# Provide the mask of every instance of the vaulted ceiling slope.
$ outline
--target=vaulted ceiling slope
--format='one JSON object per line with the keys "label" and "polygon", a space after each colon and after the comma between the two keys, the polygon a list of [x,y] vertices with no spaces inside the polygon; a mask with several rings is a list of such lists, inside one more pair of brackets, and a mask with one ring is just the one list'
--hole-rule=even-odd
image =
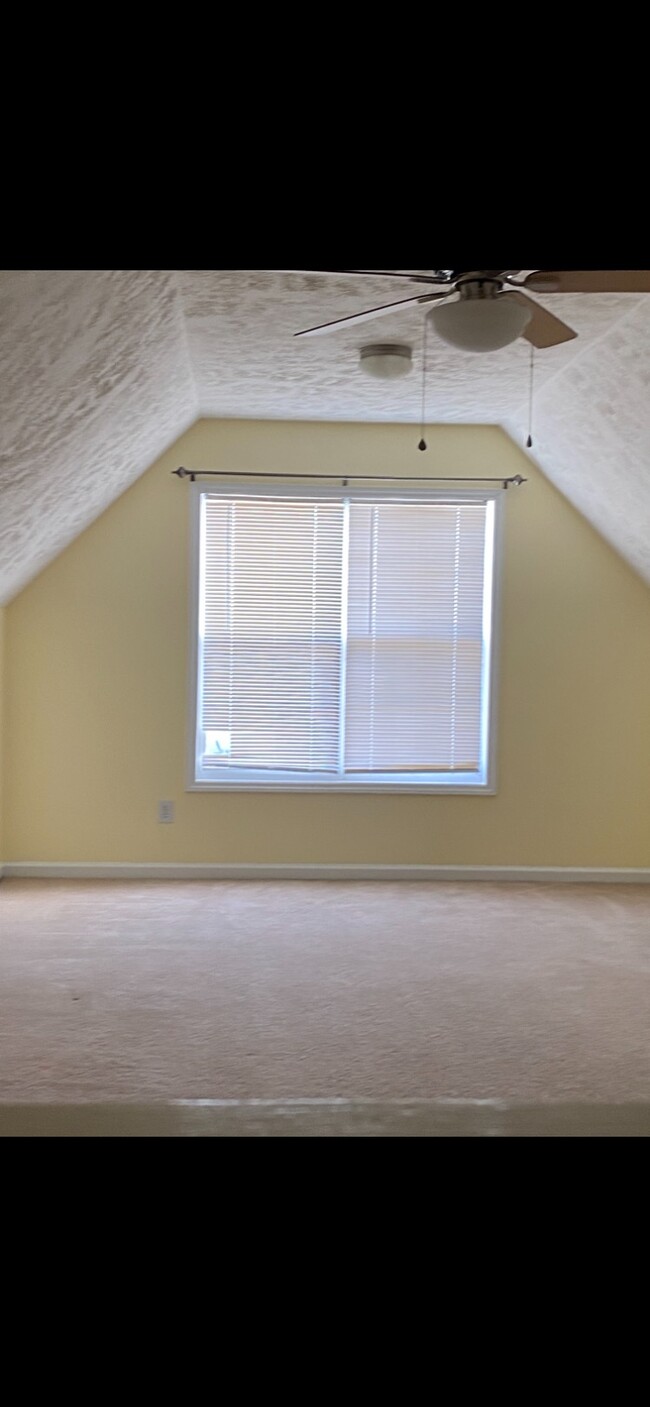
{"label": "vaulted ceiling slope", "polygon": [[[294,341],[294,331],[409,294],[407,285],[383,276],[356,280],[255,271],[9,271],[0,274],[0,602],[6,602],[81,532],[199,416],[420,423],[423,313],[418,308],[321,338]],[[650,572],[650,297],[644,295],[550,295],[539,299],[577,330],[577,340],[535,354],[534,457],[557,487],[649,582]],[[426,388],[428,422],[501,423],[523,446],[527,432],[529,348],[523,340],[501,351],[477,356],[458,351],[429,336]],[[359,370],[359,346],[376,341],[407,341],[414,349],[412,374],[400,382],[375,382]]]}

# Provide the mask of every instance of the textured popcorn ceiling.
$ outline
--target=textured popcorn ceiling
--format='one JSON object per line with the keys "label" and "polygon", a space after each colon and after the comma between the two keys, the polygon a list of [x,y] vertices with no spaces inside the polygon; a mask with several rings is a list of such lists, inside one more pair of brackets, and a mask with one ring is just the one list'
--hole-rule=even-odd
{"label": "textured popcorn ceiling", "polygon": [[[409,295],[416,287],[390,278],[342,279],[248,271],[25,271],[0,273],[0,601],[8,600],[147,468],[198,416],[420,423],[423,311],[416,309],[318,339],[294,340],[295,330]],[[551,480],[646,578],[650,581],[650,298],[636,295],[558,295],[539,299],[580,334],[574,342],[536,353],[534,456]],[[427,361],[427,422],[502,423],[522,446],[527,432],[528,344],[521,341],[502,351],[476,357],[456,351],[430,333]],[[401,382],[375,382],[359,370],[359,347],[374,341],[406,341],[414,348],[412,373]]]}
{"label": "textured popcorn ceiling", "polygon": [[173,274],[147,271],[93,272],[24,271],[0,275],[0,601],[7,600],[93,521],[196,418],[197,396],[186,345],[180,294]]}

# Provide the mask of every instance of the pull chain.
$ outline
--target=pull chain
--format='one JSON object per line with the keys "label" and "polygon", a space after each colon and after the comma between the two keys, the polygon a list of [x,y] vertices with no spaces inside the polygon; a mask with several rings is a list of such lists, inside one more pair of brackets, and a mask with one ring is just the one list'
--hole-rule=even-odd
{"label": "pull chain", "polygon": [[421,438],[417,448],[421,451],[425,451],[428,447],[424,436],[426,420],[426,374],[427,352],[427,320],[425,316],[423,328],[422,376],[422,399],[421,422]]}
{"label": "pull chain", "polygon": [[526,443],[526,448],[531,448],[533,444],[532,433],[533,403],[533,389],[534,367],[534,348],[531,343],[530,350],[529,385],[529,431]]}

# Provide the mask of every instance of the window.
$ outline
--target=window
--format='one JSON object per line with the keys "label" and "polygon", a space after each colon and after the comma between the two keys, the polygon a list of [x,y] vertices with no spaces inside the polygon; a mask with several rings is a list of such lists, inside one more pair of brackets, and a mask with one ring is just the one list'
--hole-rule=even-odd
{"label": "window", "polygon": [[288,485],[271,491],[240,483],[214,492],[195,485],[199,569],[195,570],[197,633],[191,787],[351,790],[493,790],[490,756],[495,523],[499,499],[496,494],[310,489]]}

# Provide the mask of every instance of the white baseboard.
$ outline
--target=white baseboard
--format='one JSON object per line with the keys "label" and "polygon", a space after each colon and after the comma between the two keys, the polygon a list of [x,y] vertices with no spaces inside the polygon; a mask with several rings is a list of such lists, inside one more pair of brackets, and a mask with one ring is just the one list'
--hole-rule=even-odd
{"label": "white baseboard", "polygon": [[650,868],[537,867],[401,865],[323,865],[201,864],[61,862],[4,862],[2,870],[6,878],[152,880],[306,880],[355,881],[487,881],[516,882],[623,883],[650,884]]}

